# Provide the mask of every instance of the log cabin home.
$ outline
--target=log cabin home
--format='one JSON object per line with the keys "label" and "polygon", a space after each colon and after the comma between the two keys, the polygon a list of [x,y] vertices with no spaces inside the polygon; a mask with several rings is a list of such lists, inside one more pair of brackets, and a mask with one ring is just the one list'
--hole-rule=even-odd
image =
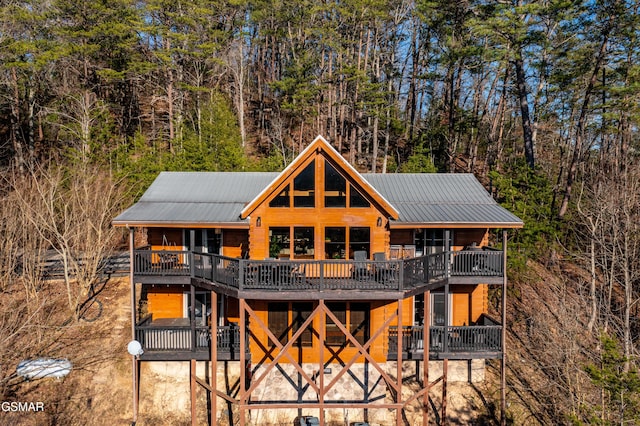
{"label": "log cabin home", "polygon": [[[499,206],[472,174],[362,174],[355,170],[326,140],[319,136],[280,173],[254,172],[162,172],[136,203],[113,220],[113,224],[130,229],[132,336],[145,351],[133,360],[134,422],[137,416],[140,362],[187,361],[191,367],[191,411],[195,420],[195,388],[202,385],[210,395],[210,424],[217,424],[220,402],[237,405],[242,426],[250,412],[279,409],[306,410],[326,424],[325,410],[346,407],[365,411],[380,408],[396,413],[391,423],[401,424],[401,411],[408,403],[423,400],[423,424],[427,424],[429,387],[441,380],[445,402],[448,360],[502,359],[504,404],[505,297],[501,297],[503,310],[494,319],[488,313],[490,288],[505,296],[507,231],[524,226],[521,219]],[[231,393],[216,381],[196,377],[196,362],[206,362],[214,378],[222,363],[235,362],[239,365],[238,383]],[[408,399],[403,394],[403,361],[416,361],[415,377],[422,389]],[[285,382],[293,391],[268,392],[275,373],[289,376]],[[418,365],[426,360],[442,361],[442,375],[429,378],[429,369]],[[135,231],[145,234],[148,245],[134,248]],[[346,379],[360,383],[359,390],[344,394]],[[446,419],[446,401],[441,408]]]}

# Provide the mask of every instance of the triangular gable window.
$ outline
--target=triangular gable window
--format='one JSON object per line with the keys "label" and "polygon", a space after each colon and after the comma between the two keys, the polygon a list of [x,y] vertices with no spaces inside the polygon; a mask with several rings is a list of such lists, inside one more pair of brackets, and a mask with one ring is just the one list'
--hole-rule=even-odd
{"label": "triangular gable window", "polygon": [[286,187],[276,196],[270,201],[269,206],[272,207],[290,207],[290,185],[286,185]]}
{"label": "triangular gable window", "polygon": [[352,186],[350,188],[350,206],[352,207],[356,207],[365,208],[370,207],[370,204],[368,200],[363,196]]}

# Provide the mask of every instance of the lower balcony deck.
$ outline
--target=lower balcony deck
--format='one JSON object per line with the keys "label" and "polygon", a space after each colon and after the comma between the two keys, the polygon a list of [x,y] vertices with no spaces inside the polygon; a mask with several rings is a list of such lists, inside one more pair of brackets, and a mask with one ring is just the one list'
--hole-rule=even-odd
{"label": "lower balcony deck", "polygon": [[[144,353],[140,356],[140,360],[151,361],[179,361],[195,359],[202,361],[211,360],[211,329],[207,326],[196,326],[192,328],[188,318],[162,318],[154,320],[149,315],[135,326],[136,340],[141,343]],[[240,329],[236,326],[217,326],[216,347],[217,360],[240,360]]]}
{"label": "lower balcony deck", "polygon": [[[500,358],[502,354],[502,327],[498,325],[479,325],[477,326],[433,326],[429,328],[429,359],[433,360],[442,359],[481,359]],[[403,351],[402,360],[424,360],[424,326],[407,326],[402,328],[402,345]],[[390,327],[388,341],[387,360],[395,360],[399,358],[397,353],[398,327]]]}
{"label": "lower balcony deck", "polygon": [[[184,361],[193,359],[201,361],[211,360],[211,328],[204,326],[191,327],[187,318],[158,319],[152,322],[149,317],[136,325],[136,338],[142,345],[144,352],[139,358],[144,361]],[[434,360],[447,358],[451,359],[500,358],[502,348],[501,325],[491,326],[470,326],[452,327],[434,326],[429,328],[429,359]],[[236,326],[217,326],[216,351],[218,361],[240,360],[240,329]],[[402,360],[424,360],[424,341],[423,336],[424,326],[407,326],[402,328]],[[397,352],[398,327],[390,327],[388,331],[387,344],[387,360],[391,361],[399,359]],[[252,359],[247,347],[246,360]]]}

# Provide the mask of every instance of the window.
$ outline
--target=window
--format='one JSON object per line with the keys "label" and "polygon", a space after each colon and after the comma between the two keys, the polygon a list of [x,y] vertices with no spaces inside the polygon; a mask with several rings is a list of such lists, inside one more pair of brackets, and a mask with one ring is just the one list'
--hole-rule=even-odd
{"label": "window", "polygon": [[[369,329],[370,305],[366,303],[336,302],[331,302],[326,305],[340,322],[354,337],[360,344],[364,344],[369,338]],[[331,318],[327,317],[326,322],[326,332],[325,337],[327,345],[336,346],[341,346],[346,344],[347,340],[345,335]]]}
{"label": "window", "polygon": [[[343,227],[327,227],[325,230],[325,259],[347,259],[347,255],[345,251],[347,246],[346,233],[347,228]],[[370,255],[370,227],[351,227],[348,232],[348,242],[349,254],[348,258],[353,258],[354,251],[365,251],[368,258]]]}
{"label": "window", "polygon": [[314,245],[314,227],[294,227],[294,257],[297,259],[313,259],[315,254]]}
{"label": "window", "polygon": [[[309,317],[313,309],[313,304],[309,302],[290,303],[288,302],[273,302],[268,304],[268,325],[269,329],[276,337],[282,345],[285,345],[294,334],[299,330],[302,325]],[[294,346],[301,347],[311,347],[313,342],[312,324],[310,324],[296,341]],[[270,340],[270,347],[274,343]]]}
{"label": "window", "polygon": [[353,253],[356,251],[366,251],[368,258],[370,255],[370,228],[366,227],[353,227],[349,229],[349,249],[350,257],[353,258]]}
{"label": "window", "polygon": [[325,230],[325,259],[346,259],[346,228],[342,227],[327,227]]}
{"label": "window", "polygon": [[290,207],[290,185],[287,185],[279,194],[270,201],[269,206],[272,207]]}
{"label": "window", "polygon": [[315,159],[302,171],[294,178],[294,207],[315,207]]}
{"label": "window", "polygon": [[[220,253],[221,241],[221,233],[219,229],[193,229],[195,237],[194,246],[195,251],[207,253],[218,254]],[[185,229],[184,232],[185,250],[191,250],[191,233],[192,229]]]}
{"label": "window", "polygon": [[[268,304],[268,328],[283,345],[288,341],[288,302],[273,302]],[[269,343],[272,347],[273,343],[270,339]]]}
{"label": "window", "polygon": [[350,207],[357,208],[366,208],[370,207],[370,203],[366,200],[364,196],[363,196],[352,186],[350,186]]}
{"label": "window", "polygon": [[444,293],[432,293],[431,296],[432,309],[431,310],[431,324],[434,326],[443,326],[447,325],[445,321],[445,297]]}
{"label": "window", "polygon": [[347,184],[345,179],[329,162],[325,162],[325,207],[346,207],[346,192]]}
{"label": "window", "polygon": [[[313,309],[313,304],[309,302],[299,302],[297,303],[292,303],[292,329],[291,336],[296,333],[310,316]],[[311,322],[308,327],[304,330],[295,344],[297,346],[308,347],[312,346],[313,341],[312,326]]]}
{"label": "window", "polygon": [[[439,253],[443,252],[446,246],[445,241],[445,229],[417,229],[415,232],[415,237],[416,255],[418,256]],[[449,231],[449,247],[453,246],[453,231]]]}
{"label": "window", "polygon": [[[211,312],[211,303],[210,294],[206,292],[196,292],[195,297],[195,310],[194,308],[196,326],[204,326],[208,325],[209,316]],[[191,308],[191,296],[190,292],[185,292],[183,298],[183,313],[185,318],[190,318]]]}
{"label": "window", "polygon": [[[346,337],[331,318],[327,316],[326,321],[326,327],[325,340],[327,345],[342,345],[346,342]],[[336,317],[338,321],[346,327],[347,321],[347,302],[332,302],[327,304],[327,307]]]}
{"label": "window", "polygon": [[290,257],[290,229],[287,227],[270,227],[269,230],[269,257],[271,258]]}

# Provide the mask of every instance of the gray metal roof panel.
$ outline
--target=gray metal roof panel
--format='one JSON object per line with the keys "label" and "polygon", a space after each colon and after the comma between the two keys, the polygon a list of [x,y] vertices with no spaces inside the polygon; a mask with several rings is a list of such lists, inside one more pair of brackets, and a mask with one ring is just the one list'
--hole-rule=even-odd
{"label": "gray metal roof panel", "polygon": [[158,202],[183,202],[198,203],[239,202],[246,203],[250,201],[265,187],[278,176],[278,173],[244,172],[161,172],[139,201]]}
{"label": "gray metal roof panel", "polygon": [[244,172],[161,172],[136,204],[132,206],[114,219],[114,224],[139,223],[155,223],[160,224],[183,223],[242,223],[246,221],[239,219],[239,211],[279,174],[278,173]]}
{"label": "gray metal roof panel", "polygon": [[[238,217],[243,208],[277,177],[280,173],[242,172],[162,172],[137,203],[113,220],[115,224],[138,223],[160,224],[181,223],[245,223]],[[477,224],[522,226],[522,221],[495,201],[472,174],[362,174],[364,178],[399,212],[398,224]]]}
{"label": "gray metal roof panel", "polygon": [[399,220],[394,223],[415,223],[436,224],[440,223],[455,224],[483,224],[520,226],[523,221],[498,204],[472,174],[364,174],[363,177],[379,190],[388,201],[398,209],[400,213]]}
{"label": "gray metal roof panel", "polygon": [[178,202],[154,202],[140,201],[115,218],[114,222],[118,224],[136,223],[157,224],[186,223],[233,223],[235,222],[242,223],[246,221],[239,219],[239,213],[246,203],[206,203],[202,202],[198,203]]}

